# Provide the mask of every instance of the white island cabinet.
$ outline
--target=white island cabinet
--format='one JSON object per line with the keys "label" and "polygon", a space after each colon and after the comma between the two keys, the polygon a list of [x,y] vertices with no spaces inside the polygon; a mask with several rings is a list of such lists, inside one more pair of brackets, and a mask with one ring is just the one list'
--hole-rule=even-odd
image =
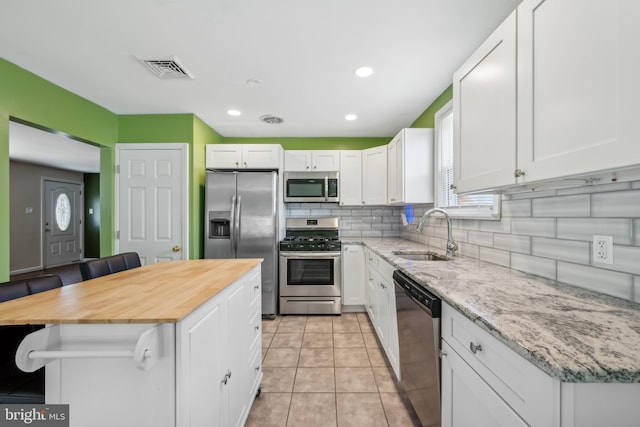
{"label": "white island cabinet", "polygon": [[4,303],[0,307],[0,324],[47,324],[46,328],[38,330],[25,338],[17,352],[16,361],[22,370],[33,370],[45,365],[45,399],[47,404],[69,404],[70,427],[141,427],[180,427],[241,426],[245,424],[262,377],[261,354],[261,259],[237,260],[196,260],[159,263],[132,269]]}

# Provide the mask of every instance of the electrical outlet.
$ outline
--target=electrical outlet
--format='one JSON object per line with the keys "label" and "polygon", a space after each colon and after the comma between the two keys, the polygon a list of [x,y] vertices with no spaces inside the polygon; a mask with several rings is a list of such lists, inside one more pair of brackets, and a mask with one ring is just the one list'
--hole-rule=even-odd
{"label": "electrical outlet", "polygon": [[595,235],[593,237],[593,261],[597,263],[608,264],[613,264],[613,236]]}

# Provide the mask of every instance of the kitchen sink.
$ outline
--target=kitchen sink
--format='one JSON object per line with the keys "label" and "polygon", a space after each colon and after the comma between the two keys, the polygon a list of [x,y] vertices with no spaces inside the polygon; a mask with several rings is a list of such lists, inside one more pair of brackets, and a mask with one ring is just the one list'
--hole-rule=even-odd
{"label": "kitchen sink", "polygon": [[432,252],[426,252],[404,251],[394,251],[393,253],[394,255],[407,260],[418,261],[450,261],[452,258]]}

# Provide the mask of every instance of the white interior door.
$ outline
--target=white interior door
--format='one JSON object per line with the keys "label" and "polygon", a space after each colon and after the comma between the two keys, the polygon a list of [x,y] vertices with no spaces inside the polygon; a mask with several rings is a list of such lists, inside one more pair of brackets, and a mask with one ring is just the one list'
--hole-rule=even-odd
{"label": "white interior door", "polygon": [[188,258],[188,207],[187,174],[188,168],[187,145],[180,143],[166,144],[116,144],[116,198],[117,202],[116,217],[116,248],[119,253],[133,251],[138,253],[143,264]]}
{"label": "white interior door", "polygon": [[43,240],[43,268],[80,261],[82,254],[81,240],[82,236],[82,221],[83,211],[82,207],[81,184],[44,179],[43,184],[44,225]]}

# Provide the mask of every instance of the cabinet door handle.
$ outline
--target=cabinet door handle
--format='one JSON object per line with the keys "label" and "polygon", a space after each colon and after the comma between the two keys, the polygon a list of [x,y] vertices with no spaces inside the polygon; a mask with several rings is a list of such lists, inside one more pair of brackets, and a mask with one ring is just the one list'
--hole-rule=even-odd
{"label": "cabinet door handle", "polygon": [[260,325],[256,325],[255,328],[256,332],[257,331],[260,329]]}
{"label": "cabinet door handle", "polygon": [[481,344],[476,345],[472,342],[471,341],[469,347],[472,353],[475,354],[479,351],[483,351],[482,346]]}
{"label": "cabinet door handle", "polygon": [[514,177],[519,178],[517,177],[521,177],[525,175],[525,171],[524,171],[520,169],[516,169],[514,172]]}

